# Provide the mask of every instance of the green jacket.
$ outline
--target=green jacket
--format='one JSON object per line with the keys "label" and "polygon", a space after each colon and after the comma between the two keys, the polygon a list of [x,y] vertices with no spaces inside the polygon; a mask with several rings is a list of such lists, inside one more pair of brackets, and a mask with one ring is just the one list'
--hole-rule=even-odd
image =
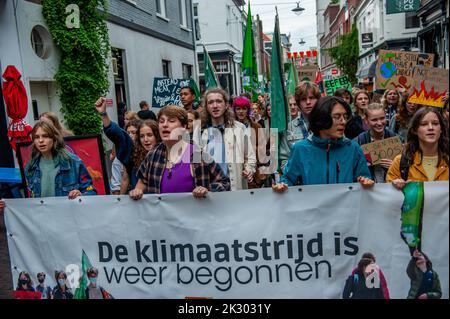
{"label": "green jacket", "polygon": [[[422,281],[423,277],[423,272],[417,267],[413,258],[412,258],[409,263],[407,268],[407,272],[408,276],[411,280],[411,286],[408,295],[407,299],[417,299],[418,297],[417,295],[421,286]],[[432,269],[433,275],[433,283],[432,290],[427,293],[428,299],[440,299],[442,295],[441,287],[439,277],[437,273]]]}

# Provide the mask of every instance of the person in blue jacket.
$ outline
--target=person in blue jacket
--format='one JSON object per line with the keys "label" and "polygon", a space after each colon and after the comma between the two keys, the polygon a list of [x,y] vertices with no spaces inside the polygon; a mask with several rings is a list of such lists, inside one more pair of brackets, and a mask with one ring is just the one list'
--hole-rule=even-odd
{"label": "person in blue jacket", "polygon": [[312,133],[307,139],[299,142],[294,145],[279,184],[273,184],[273,190],[283,192],[288,186],[301,185],[347,183],[359,182],[365,187],[371,187],[375,183],[370,178],[370,174],[365,157],[361,148],[357,143],[344,137],[345,126],[351,115],[351,108],[342,98],[332,96],[330,97],[322,97],[309,116],[309,128]]}
{"label": "person in blue jacket", "polygon": [[97,195],[90,175],[81,159],[78,156],[67,151],[65,145],[61,132],[51,123],[42,119],[36,123],[31,133],[33,142],[31,158],[25,169],[25,174],[28,190],[31,197],[53,197],[66,196],[70,199],[74,199],[82,195]]}

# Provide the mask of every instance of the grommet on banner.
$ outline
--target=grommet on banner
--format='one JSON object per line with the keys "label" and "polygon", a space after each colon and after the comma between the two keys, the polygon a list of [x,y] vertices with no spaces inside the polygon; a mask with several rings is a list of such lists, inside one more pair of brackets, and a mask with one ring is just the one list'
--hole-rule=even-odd
{"label": "grommet on banner", "polygon": [[250,194],[253,195],[254,195],[254,191],[251,191]]}
{"label": "grommet on banner", "polygon": [[13,270],[17,270],[17,266],[12,267],[15,269]]}
{"label": "grommet on banner", "polygon": [[13,234],[11,233],[8,234],[10,235],[8,236],[13,237]]}
{"label": "grommet on banner", "polygon": [[79,202],[82,202],[81,198],[80,197]]}
{"label": "grommet on banner", "polygon": [[42,204],[45,202],[42,200],[39,202]]}
{"label": "grommet on banner", "polygon": [[117,201],[121,201],[121,198],[119,197],[118,196]]}
{"label": "grommet on banner", "polygon": [[302,188],[299,188],[298,191],[301,192],[302,192]]}
{"label": "grommet on banner", "polygon": [[349,190],[353,190],[353,186],[349,186]]}
{"label": "grommet on banner", "polygon": [[158,197],[158,200],[162,200],[162,197]]}

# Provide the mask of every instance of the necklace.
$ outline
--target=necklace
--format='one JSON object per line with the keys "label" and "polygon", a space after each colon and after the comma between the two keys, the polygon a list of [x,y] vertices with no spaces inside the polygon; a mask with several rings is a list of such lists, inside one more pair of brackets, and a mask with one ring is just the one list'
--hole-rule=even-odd
{"label": "necklace", "polygon": [[172,177],[172,169],[175,165],[175,163],[174,162],[169,160],[170,159],[166,159],[166,167],[168,170],[168,179],[171,179]]}

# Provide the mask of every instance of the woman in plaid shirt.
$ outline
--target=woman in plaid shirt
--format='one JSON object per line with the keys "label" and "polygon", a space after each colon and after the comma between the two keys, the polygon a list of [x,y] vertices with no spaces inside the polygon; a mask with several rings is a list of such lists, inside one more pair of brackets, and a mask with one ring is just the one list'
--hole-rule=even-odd
{"label": "woman in plaid shirt", "polygon": [[208,192],[230,191],[230,180],[223,172],[219,165],[215,163],[207,153],[203,153],[199,147],[189,143],[189,135],[186,130],[188,123],[188,116],[186,111],[178,106],[170,105],[161,109],[158,113],[158,119],[159,131],[162,141],[151,151],[148,154],[141,166],[138,173],[139,180],[135,188],[129,193],[130,197],[136,200],[141,199],[144,193],[169,193],[192,192],[195,198],[200,198],[205,197]]}

